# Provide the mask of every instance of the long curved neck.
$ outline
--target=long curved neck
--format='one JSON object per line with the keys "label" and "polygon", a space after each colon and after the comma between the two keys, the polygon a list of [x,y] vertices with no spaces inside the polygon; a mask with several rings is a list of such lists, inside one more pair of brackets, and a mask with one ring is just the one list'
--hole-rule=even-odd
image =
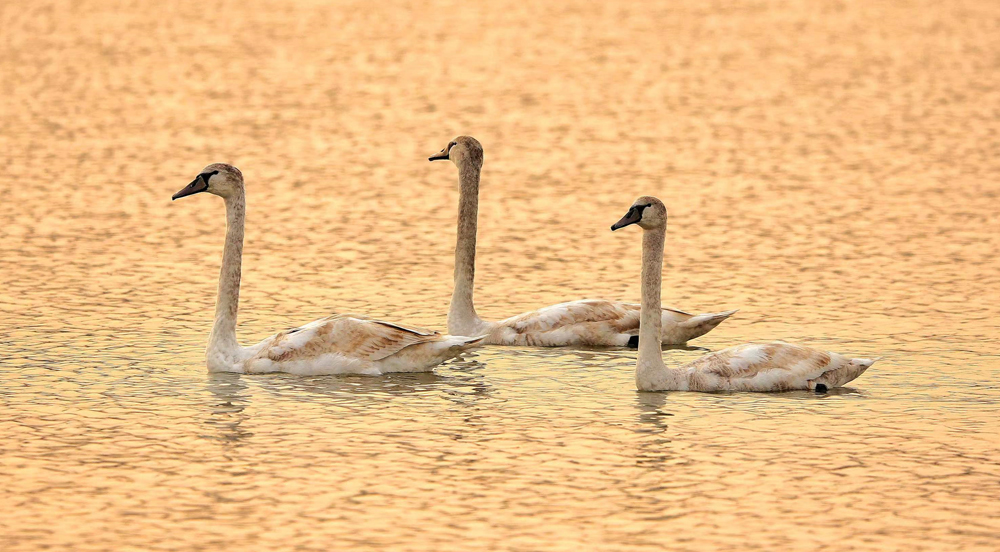
{"label": "long curved neck", "polygon": [[663,364],[661,349],[661,305],[662,267],[664,250],[665,226],[660,228],[644,229],[642,247],[641,290],[641,305],[638,356],[636,374],[636,383],[639,390],[647,391],[667,389],[676,375]]}
{"label": "long curved neck", "polygon": [[236,328],[240,286],[245,214],[245,194],[241,191],[237,194],[225,198],[227,217],[227,230],[219,282],[214,324],[209,341],[209,352],[231,353],[239,348],[236,336]]}
{"label": "long curved neck", "polygon": [[466,162],[459,166],[459,184],[460,194],[457,239],[455,255],[454,287],[447,321],[449,333],[460,335],[471,335],[479,329],[482,322],[475,310],[473,300],[477,230],[479,181],[481,169],[472,163]]}

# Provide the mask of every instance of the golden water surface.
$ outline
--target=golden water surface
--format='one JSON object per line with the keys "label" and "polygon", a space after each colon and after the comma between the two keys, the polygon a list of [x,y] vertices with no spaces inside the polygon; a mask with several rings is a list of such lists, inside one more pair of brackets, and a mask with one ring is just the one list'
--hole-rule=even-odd
{"label": "golden water surface", "polygon": [[[993,1],[802,0],[633,2],[174,0],[169,2],[6,0],[0,11],[0,550],[45,550],[995,550],[1000,548],[1000,215],[1000,3]],[[692,345],[714,350],[755,339],[782,339],[883,360],[844,390],[827,394],[641,394],[634,391],[632,350],[488,348],[429,374],[373,378],[209,375],[203,365],[225,225],[222,201],[206,194],[171,203],[170,197],[211,161],[233,162],[247,177],[248,213],[240,335],[245,344],[332,312],[353,311],[443,329],[450,292],[457,198],[455,167],[425,160],[459,133],[476,136],[485,146],[476,296],[482,316],[497,318],[576,297],[638,300],[639,230],[608,231],[638,194],[657,194],[671,210],[663,297],[677,307],[700,311],[740,308],[738,315]],[[670,350],[668,362],[689,361],[704,350]]]}

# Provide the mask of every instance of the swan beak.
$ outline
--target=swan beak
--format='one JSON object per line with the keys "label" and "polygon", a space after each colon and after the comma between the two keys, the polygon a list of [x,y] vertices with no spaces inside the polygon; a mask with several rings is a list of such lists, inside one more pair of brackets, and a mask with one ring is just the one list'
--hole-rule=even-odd
{"label": "swan beak", "polygon": [[185,187],[172,196],[172,200],[174,200],[202,192],[206,191],[208,188],[208,184],[200,175],[198,177]]}
{"label": "swan beak", "polygon": [[642,218],[642,214],[641,210],[632,207],[618,222],[611,226],[611,230],[614,231],[639,222]]}
{"label": "swan beak", "polygon": [[449,158],[449,152],[445,150],[442,150],[439,154],[432,156],[428,158],[429,161],[442,160],[448,160]]}

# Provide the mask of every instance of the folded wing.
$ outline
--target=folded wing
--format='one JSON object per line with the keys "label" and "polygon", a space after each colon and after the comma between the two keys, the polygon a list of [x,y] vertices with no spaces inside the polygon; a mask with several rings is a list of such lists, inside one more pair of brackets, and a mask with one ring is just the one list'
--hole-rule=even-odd
{"label": "folded wing", "polygon": [[499,323],[520,333],[543,332],[574,325],[600,322],[609,323],[614,329],[624,332],[631,328],[637,328],[639,323],[639,305],[603,300],[589,299],[562,303],[524,313],[505,320]]}
{"label": "folded wing", "polygon": [[[703,356],[682,367],[688,371],[690,388],[694,390],[718,390],[779,391],[793,389],[810,389],[814,387],[814,381],[825,374],[850,367],[852,362],[841,355],[781,342],[740,345]],[[859,372],[849,379],[858,376]]]}
{"label": "folded wing", "polygon": [[274,336],[269,344],[256,354],[256,358],[266,358],[276,363],[309,359],[325,354],[337,354],[346,357],[372,361],[382,360],[397,353],[408,346],[442,340],[440,332],[391,323],[359,315],[343,314],[324,318],[303,326],[282,332]]}

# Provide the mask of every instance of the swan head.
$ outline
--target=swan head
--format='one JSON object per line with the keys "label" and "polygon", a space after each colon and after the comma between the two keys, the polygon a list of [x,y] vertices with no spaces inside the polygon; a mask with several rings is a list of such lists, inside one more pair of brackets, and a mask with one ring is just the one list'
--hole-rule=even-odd
{"label": "swan head", "polygon": [[173,200],[203,192],[207,192],[225,198],[238,194],[243,190],[243,178],[241,172],[234,166],[222,163],[214,163],[205,167],[192,182],[172,196]]}
{"label": "swan head", "polygon": [[629,210],[618,222],[611,226],[612,231],[634,224],[638,224],[642,229],[652,229],[666,226],[667,218],[667,211],[665,206],[658,198],[651,196],[642,196],[635,200]]}
{"label": "swan head", "polygon": [[453,140],[439,153],[433,156],[429,157],[428,161],[445,160],[450,160],[457,166],[461,167],[463,164],[470,163],[480,170],[483,164],[483,149],[479,141],[470,136],[459,136]]}

